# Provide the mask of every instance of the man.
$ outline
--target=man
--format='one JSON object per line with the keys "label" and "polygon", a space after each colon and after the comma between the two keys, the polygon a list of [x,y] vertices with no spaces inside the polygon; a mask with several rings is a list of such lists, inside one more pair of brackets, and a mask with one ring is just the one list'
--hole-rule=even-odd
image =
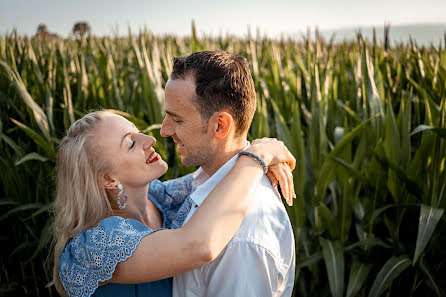
{"label": "man", "polygon": [[[180,224],[174,222],[173,227],[179,227],[190,219],[212,190],[234,166],[239,152],[248,146],[247,135],[256,107],[255,91],[247,60],[240,56],[224,52],[196,52],[184,58],[175,58],[173,70],[165,89],[165,115],[160,134],[164,137],[173,137],[181,157],[181,162],[187,166],[201,166],[194,174],[193,189],[184,217],[180,217]],[[229,244],[213,262],[200,268],[174,277],[173,297],[208,296],[291,296],[294,282],[295,266],[294,238],[290,222],[284,207],[267,177],[265,175],[256,191],[246,217],[239,229]]]}

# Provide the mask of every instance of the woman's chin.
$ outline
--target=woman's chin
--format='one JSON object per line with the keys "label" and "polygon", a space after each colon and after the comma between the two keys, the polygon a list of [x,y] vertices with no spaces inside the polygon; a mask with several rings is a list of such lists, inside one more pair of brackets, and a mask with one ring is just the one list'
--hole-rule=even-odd
{"label": "woman's chin", "polygon": [[166,173],[168,169],[168,164],[163,160],[157,161],[161,164],[159,164],[159,169],[156,170],[156,177],[154,179],[160,178],[162,176]]}

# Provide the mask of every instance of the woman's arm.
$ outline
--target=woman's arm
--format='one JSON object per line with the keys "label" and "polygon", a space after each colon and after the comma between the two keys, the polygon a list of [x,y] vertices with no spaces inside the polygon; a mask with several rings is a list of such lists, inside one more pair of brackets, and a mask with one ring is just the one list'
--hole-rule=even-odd
{"label": "woman's arm", "polygon": [[[180,273],[197,268],[208,263],[217,257],[237,231],[247,211],[251,195],[263,176],[263,168],[256,160],[248,156],[241,156],[234,167],[214,189],[194,215],[182,228],[175,230],[161,230],[143,238],[130,258],[118,264],[112,278],[107,282],[124,283],[137,283],[153,281],[173,276]],[[293,170],[295,165],[295,159],[281,142],[274,139],[263,139],[252,145],[248,150],[260,156],[268,166],[287,162]],[[280,182],[289,182],[290,171],[286,181],[279,178]]]}

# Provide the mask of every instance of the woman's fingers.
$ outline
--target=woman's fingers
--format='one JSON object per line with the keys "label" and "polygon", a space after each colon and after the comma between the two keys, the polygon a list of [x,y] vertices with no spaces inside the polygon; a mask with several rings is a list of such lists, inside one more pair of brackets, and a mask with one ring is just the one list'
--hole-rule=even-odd
{"label": "woman's fingers", "polygon": [[286,200],[288,205],[290,205],[290,199],[289,186],[286,174],[282,164],[279,164],[278,177],[279,175],[279,183],[283,194]]}
{"label": "woman's fingers", "polygon": [[258,155],[265,161],[268,166],[283,163],[288,163],[292,171],[295,167],[296,161],[294,157],[287,148],[282,141],[278,140],[274,138],[263,138],[252,141],[251,146],[247,150],[252,152]]}
{"label": "woman's fingers", "polygon": [[284,163],[284,169],[285,173],[287,176],[288,183],[289,185],[291,206],[293,203],[293,199],[297,198],[296,197],[294,186],[294,182],[292,173],[290,167],[288,163]]}
{"label": "woman's fingers", "polygon": [[277,179],[271,171],[269,170],[266,175],[267,175],[267,176],[271,183],[273,187],[276,187],[278,183],[278,180]]}
{"label": "woman's fingers", "polygon": [[293,186],[293,184],[291,172],[287,164],[286,163],[282,163],[280,164],[274,165],[269,168],[271,173],[272,173],[277,180],[280,185],[282,192],[283,195],[288,205],[292,206],[292,197],[294,193]]}

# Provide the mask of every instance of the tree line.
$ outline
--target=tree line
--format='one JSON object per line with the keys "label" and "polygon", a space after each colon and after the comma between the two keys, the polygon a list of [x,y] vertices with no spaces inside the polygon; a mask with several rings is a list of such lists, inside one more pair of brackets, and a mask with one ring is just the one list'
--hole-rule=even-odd
{"label": "tree line", "polygon": [[[86,35],[90,34],[91,30],[91,26],[85,21],[79,21],[81,22],[77,22],[73,25],[72,32],[73,36],[76,38],[81,38]],[[37,37],[41,37],[45,38],[50,37],[57,37],[58,35],[49,31],[47,25],[42,23],[38,25],[35,36]]]}

